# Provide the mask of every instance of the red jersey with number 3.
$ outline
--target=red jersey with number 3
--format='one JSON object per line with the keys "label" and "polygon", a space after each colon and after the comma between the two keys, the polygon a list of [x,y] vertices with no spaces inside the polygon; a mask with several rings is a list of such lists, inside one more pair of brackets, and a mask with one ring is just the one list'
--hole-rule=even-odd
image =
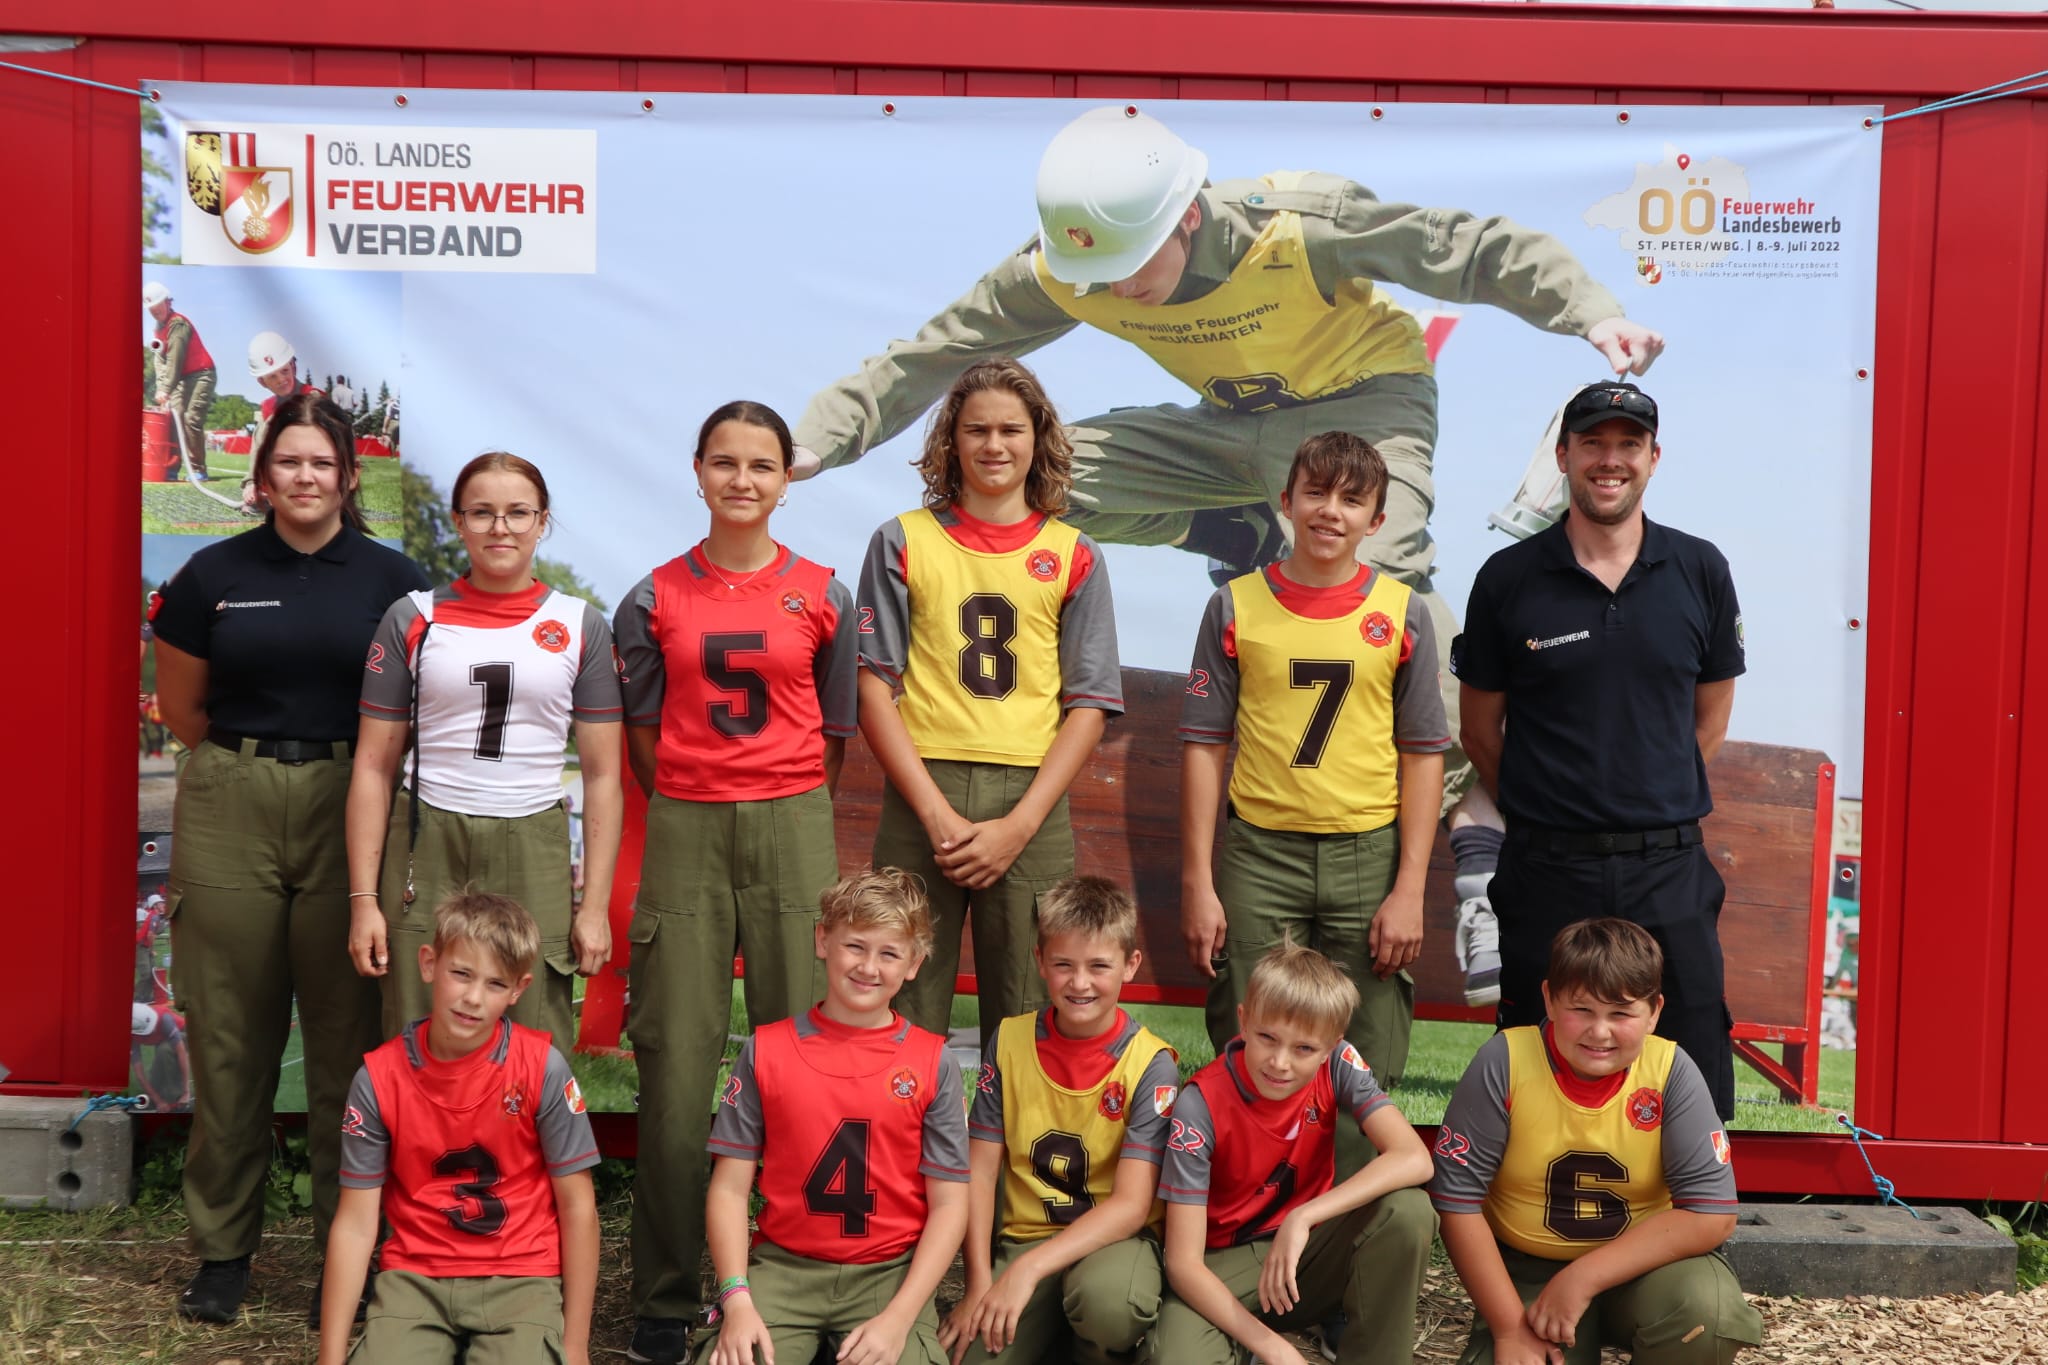
{"label": "red jersey with number 3", "polygon": [[900,1256],[915,1246],[929,1215],[923,1164],[925,1115],[939,1093],[942,1070],[950,1065],[940,1036],[901,1021],[892,1029],[855,1030],[821,1021],[815,1009],[808,1017],[815,1031],[799,1031],[798,1020],[786,1019],[763,1027],[754,1034],[754,1070],[764,1135],[758,1186],[767,1204],[758,1219],[759,1236],[797,1255],[835,1263],[870,1264]]}
{"label": "red jersey with number 3", "polygon": [[778,559],[734,588],[689,553],[654,570],[651,626],[664,657],[666,677],[657,747],[656,789],[673,799],[700,801],[765,800],[807,792],[823,784],[826,724],[819,698],[818,662],[832,644],[840,620],[830,570],[783,549]]}
{"label": "red jersey with number 3", "polygon": [[343,1125],[346,1150],[350,1122],[378,1124],[391,1136],[381,1209],[393,1229],[381,1252],[380,1266],[439,1278],[488,1275],[549,1276],[560,1274],[560,1236],[550,1175],[537,1122],[545,1100],[551,1046],[548,1035],[506,1022],[499,1038],[454,1063],[434,1059],[413,1029],[366,1054],[364,1065],[375,1094],[375,1115],[348,1114]]}

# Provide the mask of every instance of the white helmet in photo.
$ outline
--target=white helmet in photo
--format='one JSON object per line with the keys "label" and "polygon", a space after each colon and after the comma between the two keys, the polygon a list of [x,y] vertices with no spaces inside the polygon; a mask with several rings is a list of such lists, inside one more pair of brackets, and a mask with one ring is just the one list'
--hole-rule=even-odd
{"label": "white helmet in photo", "polygon": [[145,283],[143,290],[143,302],[146,309],[168,301],[171,297],[170,293],[166,286],[160,282],[152,281]]}
{"label": "white helmet in photo", "polygon": [[295,361],[295,353],[289,341],[278,332],[266,331],[257,334],[249,343],[248,362],[251,376],[258,378],[284,368]]}
{"label": "white helmet in photo", "polygon": [[1118,105],[1091,110],[1069,123],[1054,138],[1042,156],[1035,186],[1041,225],[1040,245],[1053,278],[1071,284],[1114,283],[1134,275],[1170,237],[1205,180],[1208,159],[1155,119]]}
{"label": "white helmet in photo", "polygon": [[157,1028],[160,1017],[157,1010],[146,1004],[138,1002],[131,1002],[131,1037],[146,1037]]}

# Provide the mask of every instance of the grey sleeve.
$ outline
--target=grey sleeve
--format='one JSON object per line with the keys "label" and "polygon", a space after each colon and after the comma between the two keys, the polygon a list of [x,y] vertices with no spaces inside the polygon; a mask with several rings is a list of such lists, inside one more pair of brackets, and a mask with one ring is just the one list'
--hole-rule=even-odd
{"label": "grey sleeve", "polygon": [[1360,1124],[1375,1111],[1392,1103],[1363,1058],[1349,1042],[1338,1045],[1330,1060],[1334,1099],[1339,1108],[1348,1113]]}
{"label": "grey sleeve", "polygon": [[1106,562],[1099,544],[1083,533],[1076,550],[1086,550],[1090,558],[1087,576],[1063,603],[1060,622],[1061,710],[1085,707],[1102,709],[1113,716],[1122,714],[1124,707],[1115,618]]}
{"label": "grey sleeve", "polygon": [[1161,1049],[1148,1065],[1141,1077],[1135,1094],[1127,1098],[1127,1126],[1119,1159],[1139,1159],[1158,1165],[1164,1162],[1171,1121],[1178,1095],[1179,1073],[1176,1058],[1171,1049]]}
{"label": "grey sleeve", "polygon": [[1079,324],[1048,298],[1033,269],[1034,237],[983,277],[968,292],[922,326],[913,339],[892,341],[882,354],[867,358],[858,370],[815,394],[794,429],[794,441],[817,454],[826,469],[850,462],[909,427],[971,363],[1003,355],[1020,356],[1045,345]]}
{"label": "grey sleeve", "polygon": [[1545,331],[1581,337],[1597,322],[1624,314],[1621,304],[1557,237],[1497,216],[1481,217],[1464,210],[1382,202],[1363,186],[1347,183],[1338,195],[1330,257],[1334,278],[1325,275],[1313,235],[1308,241],[1319,284],[1327,288],[1358,277],[1397,284],[1437,299],[1495,306]]}
{"label": "grey sleeve", "polygon": [[959,1067],[942,1050],[935,1092],[923,1116],[920,1173],[928,1177],[963,1183],[969,1181],[968,1135],[965,1096]]}
{"label": "grey sleeve", "polygon": [[719,1098],[707,1147],[712,1155],[758,1161],[762,1153],[765,1121],[754,1068],[755,1040],[751,1035],[743,1045]]}
{"label": "grey sleeve", "polygon": [[1410,593],[1406,612],[1403,646],[1409,653],[1396,670],[1393,689],[1395,745],[1398,751],[1414,753],[1442,752],[1452,745],[1440,684],[1440,659],[1431,618],[1419,594]]}
{"label": "grey sleeve", "polygon": [[389,1164],[390,1138],[382,1120],[373,1083],[367,1066],[361,1066],[353,1079],[345,1106],[341,1130],[340,1185],[346,1188],[365,1189],[381,1188],[385,1181]]}
{"label": "grey sleeve", "polygon": [[858,694],[859,642],[856,627],[857,614],[851,592],[835,575],[830,581],[827,594],[829,617],[826,622],[830,633],[814,657],[813,668],[822,721],[822,733],[830,738],[848,738],[858,732]]}
{"label": "grey sleeve", "polygon": [[1738,1195],[1727,1139],[1710,1093],[1695,1063],[1680,1049],[1666,1078],[1661,1138],[1665,1182],[1675,1207],[1703,1214],[1735,1213]]}
{"label": "grey sleeve", "polygon": [[1489,560],[1476,577],[1470,592],[1462,632],[1454,639],[1449,655],[1449,667],[1460,682],[1483,691],[1506,692],[1508,684],[1508,666],[1495,587],[1488,572],[1494,561]]}
{"label": "grey sleeve", "polygon": [[1427,1192],[1440,1213],[1478,1213],[1504,1156],[1511,1121],[1508,1108],[1509,1050],[1504,1034],[1497,1033],[1483,1043],[1455,1089],[1439,1129],[1438,1140],[1433,1151],[1435,1173]]}
{"label": "grey sleeve", "polygon": [[1200,1205],[1209,1204],[1214,1129],[1212,1116],[1199,1087],[1191,1084],[1180,1088],[1169,1123],[1169,1136],[1158,1188],[1159,1197],[1166,1202]]}
{"label": "grey sleeve", "polygon": [[1239,685],[1238,660],[1224,647],[1234,616],[1234,600],[1227,586],[1215,590],[1205,610],[1198,631],[1184,697],[1179,730],[1180,740],[1193,743],[1226,744],[1234,737]]}
{"label": "grey sleeve", "polygon": [[410,626],[419,617],[419,609],[410,598],[401,597],[388,608],[373,635],[365,665],[363,689],[359,706],[359,715],[387,721],[409,721],[412,712],[414,681],[407,644]]}
{"label": "grey sleeve", "polygon": [[543,1079],[543,1091],[536,1117],[536,1127],[549,1176],[555,1179],[594,1167],[601,1160],[582,1094],[567,1060],[551,1045]]}
{"label": "grey sleeve", "polygon": [[892,518],[873,533],[862,569],[856,603],[859,662],[898,689],[907,663],[909,619],[909,595],[904,571],[905,533],[900,518]]}
{"label": "grey sleeve", "polygon": [[572,718],[578,721],[603,723],[621,721],[623,712],[618,660],[610,627],[601,614],[591,603],[583,602],[583,643],[581,664],[572,689]]}
{"label": "grey sleeve", "polygon": [[984,1051],[982,1064],[976,1075],[975,1088],[968,1117],[970,1138],[993,1142],[1003,1142],[1005,1135],[1005,1126],[1001,1071],[997,1059],[997,1040],[992,1036]]}
{"label": "grey sleeve", "polygon": [[621,690],[626,723],[641,726],[659,725],[665,692],[665,658],[653,632],[652,614],[655,601],[654,581],[651,574],[638,582],[614,613],[613,640],[618,653]]}

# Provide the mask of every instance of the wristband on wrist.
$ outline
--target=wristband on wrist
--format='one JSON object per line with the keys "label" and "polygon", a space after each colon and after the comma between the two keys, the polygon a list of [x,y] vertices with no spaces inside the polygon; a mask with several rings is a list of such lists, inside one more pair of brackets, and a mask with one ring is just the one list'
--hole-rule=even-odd
{"label": "wristband on wrist", "polygon": [[375,891],[353,891],[348,894],[351,900],[358,898],[377,898],[380,893]]}

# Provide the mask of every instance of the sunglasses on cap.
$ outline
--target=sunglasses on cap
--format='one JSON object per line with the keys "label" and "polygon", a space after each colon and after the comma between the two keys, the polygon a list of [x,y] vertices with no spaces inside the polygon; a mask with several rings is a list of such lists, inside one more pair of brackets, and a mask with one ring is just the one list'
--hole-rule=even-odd
{"label": "sunglasses on cap", "polygon": [[1654,400],[1632,384],[1602,383],[1588,386],[1575,395],[1566,406],[1562,425],[1565,432],[1584,432],[1610,419],[1622,418],[1635,422],[1654,435],[1658,425],[1658,409]]}

